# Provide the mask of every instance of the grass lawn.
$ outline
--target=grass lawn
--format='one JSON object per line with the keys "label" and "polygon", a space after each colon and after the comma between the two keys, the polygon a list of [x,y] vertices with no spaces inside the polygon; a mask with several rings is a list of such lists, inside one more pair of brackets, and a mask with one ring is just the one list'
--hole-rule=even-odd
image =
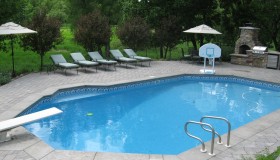
{"label": "grass lawn", "polygon": [[278,149],[277,150],[270,154],[260,154],[256,156],[256,160],[274,160],[278,157],[280,156],[280,146],[276,148]]}
{"label": "grass lawn", "polygon": [[[269,153],[268,149],[266,149],[260,153],[257,153],[255,157],[255,160],[276,160],[280,155],[280,146],[278,147],[277,147],[276,151],[273,152],[269,154]],[[241,159],[246,160],[253,160],[253,158],[244,158],[244,157]]]}

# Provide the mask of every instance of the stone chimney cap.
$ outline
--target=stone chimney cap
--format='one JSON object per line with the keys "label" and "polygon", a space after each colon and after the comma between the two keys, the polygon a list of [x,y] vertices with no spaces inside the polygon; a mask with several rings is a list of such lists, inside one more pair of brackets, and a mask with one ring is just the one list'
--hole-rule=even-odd
{"label": "stone chimney cap", "polygon": [[240,29],[253,30],[259,30],[261,28],[251,27],[239,27]]}

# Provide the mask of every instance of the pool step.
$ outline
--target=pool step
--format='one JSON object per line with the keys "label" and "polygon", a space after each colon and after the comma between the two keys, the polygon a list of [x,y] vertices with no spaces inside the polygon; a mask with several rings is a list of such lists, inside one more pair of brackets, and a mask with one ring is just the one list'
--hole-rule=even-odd
{"label": "pool step", "polygon": [[[200,138],[193,135],[188,132],[188,125],[191,124],[200,125],[204,130],[212,133],[211,146],[211,150],[209,154],[209,155],[214,156],[214,143],[215,135],[217,135],[219,139],[218,142],[218,144],[223,144],[221,140],[221,137],[219,133],[215,131],[215,130],[210,124],[206,123],[203,122],[204,119],[215,119],[225,121],[228,125],[227,143],[225,146],[228,147],[230,147],[230,137],[231,125],[229,121],[225,118],[224,117],[210,116],[202,116],[199,122],[197,121],[189,121],[185,124],[184,128],[187,135],[193,138],[199,140],[202,145],[201,152],[207,152],[206,148],[205,150],[205,145],[203,140]],[[204,127],[208,126],[207,127],[211,128],[209,129]]]}

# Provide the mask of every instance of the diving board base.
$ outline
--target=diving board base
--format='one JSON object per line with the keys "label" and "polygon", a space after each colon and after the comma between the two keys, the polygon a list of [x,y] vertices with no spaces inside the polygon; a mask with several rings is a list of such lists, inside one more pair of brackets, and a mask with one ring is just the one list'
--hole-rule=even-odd
{"label": "diving board base", "polygon": [[201,68],[200,73],[205,74],[215,74],[215,70],[211,69],[202,69]]}
{"label": "diving board base", "polygon": [[11,140],[11,137],[9,133],[8,134],[8,130],[4,131],[1,131],[0,134],[0,143],[3,142],[5,142]]}
{"label": "diving board base", "polygon": [[54,107],[47,109],[33,113],[32,113],[18,117],[17,117],[7,120],[0,122],[0,142],[4,142],[10,140],[11,140],[11,138],[8,133],[9,130],[25,124],[38,120],[52,116],[62,113],[62,111]]}

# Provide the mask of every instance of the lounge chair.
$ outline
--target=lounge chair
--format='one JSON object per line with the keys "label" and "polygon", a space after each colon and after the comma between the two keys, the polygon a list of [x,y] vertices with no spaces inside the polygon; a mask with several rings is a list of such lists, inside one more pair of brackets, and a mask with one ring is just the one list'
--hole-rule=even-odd
{"label": "lounge chair", "polygon": [[189,52],[190,58],[192,62],[194,62],[201,63],[203,58],[199,56],[199,54],[198,50],[196,50],[190,49]]}
{"label": "lounge chair", "polygon": [[99,63],[86,60],[84,56],[83,57],[82,53],[78,52],[74,53],[70,53],[71,56],[74,62],[75,63],[81,66],[82,67],[95,67],[96,69],[96,73],[97,71],[97,67],[99,64]]}
{"label": "lounge chair", "polygon": [[132,49],[124,49],[125,53],[131,58],[138,60],[141,64],[142,66],[142,62],[149,62],[149,67],[152,59],[148,57],[138,56],[137,55]]}
{"label": "lounge chair", "polygon": [[122,53],[121,54],[120,50],[110,50],[111,53],[116,61],[118,61],[121,65],[121,63],[125,63],[126,64],[126,68],[127,68],[127,64],[129,64],[134,63],[136,67],[137,60],[136,59],[124,57]]}
{"label": "lounge chair", "polygon": [[[88,52],[88,54],[92,60],[99,63],[99,64],[107,66],[108,70],[110,66],[114,66],[115,71],[116,69],[116,67],[117,61],[111,60],[107,60],[102,57],[99,53],[100,52],[97,51],[93,52]],[[105,69],[106,71],[106,66]]]}
{"label": "lounge chair", "polygon": [[59,54],[55,55],[51,55],[51,58],[55,66],[61,69],[64,69],[65,71],[65,76],[66,74],[66,70],[69,69],[77,69],[77,73],[78,75],[78,71],[79,65],[71,63],[68,63],[65,59],[62,54]]}

